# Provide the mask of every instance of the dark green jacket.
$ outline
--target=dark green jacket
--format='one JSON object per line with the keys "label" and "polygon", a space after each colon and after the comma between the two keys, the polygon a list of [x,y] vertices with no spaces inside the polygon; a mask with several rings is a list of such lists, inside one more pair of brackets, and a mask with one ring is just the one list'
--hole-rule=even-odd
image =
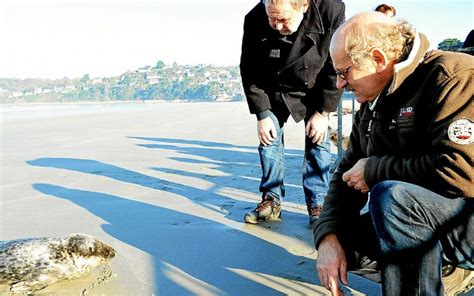
{"label": "dark green jacket", "polygon": [[321,216],[313,230],[316,247],[327,233],[339,233],[359,212],[367,200],[367,195],[348,186],[341,180],[342,174],[354,166],[359,159],[368,158],[365,170],[365,181],[370,189],[379,182],[386,180],[398,180],[421,186],[448,198],[461,197],[474,198],[474,67],[474,57],[460,53],[437,51],[427,51],[429,45],[424,35],[420,34],[407,60],[396,65],[395,73],[388,92],[380,95],[373,112],[367,104],[362,104],[360,110],[356,115],[350,138],[350,147],[333,176]]}
{"label": "dark green jacket", "polygon": [[301,120],[317,111],[335,112],[340,99],[341,93],[336,87],[336,76],[329,54],[329,46],[331,38],[334,32],[344,20],[344,4],[339,0],[311,0],[310,5],[298,30],[297,35],[286,63],[275,78],[269,71],[271,68],[269,56],[271,51],[271,46],[268,42],[275,31],[270,27],[264,4],[259,2],[245,17],[240,68],[243,86],[244,90],[251,113],[256,114],[269,110],[276,114],[283,114],[289,111],[296,122]]}

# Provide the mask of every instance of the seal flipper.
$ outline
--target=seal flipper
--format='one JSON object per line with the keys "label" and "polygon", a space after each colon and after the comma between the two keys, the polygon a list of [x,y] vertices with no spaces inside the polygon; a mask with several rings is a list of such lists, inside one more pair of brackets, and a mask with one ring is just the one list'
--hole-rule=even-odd
{"label": "seal flipper", "polygon": [[33,274],[29,274],[22,278],[21,281],[10,284],[10,291],[15,294],[30,295],[34,292],[45,288],[52,282],[49,276],[45,277],[44,276],[40,279],[41,276],[34,273]]}

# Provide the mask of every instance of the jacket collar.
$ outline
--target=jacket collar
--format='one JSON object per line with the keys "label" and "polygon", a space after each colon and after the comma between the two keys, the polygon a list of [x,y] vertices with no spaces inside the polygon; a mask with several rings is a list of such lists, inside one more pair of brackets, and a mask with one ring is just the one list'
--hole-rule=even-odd
{"label": "jacket collar", "polygon": [[316,39],[317,34],[324,34],[324,28],[321,16],[319,11],[315,3],[315,0],[309,0],[309,6],[307,11],[304,15],[304,17],[297,32],[297,36],[287,59],[286,64],[282,70],[284,70],[290,67],[295,63],[303,56],[307,53],[310,48],[316,43],[317,37]]}
{"label": "jacket collar", "polygon": [[300,30],[305,34],[312,34],[310,33],[324,34],[324,28],[322,18],[318,8],[317,7],[315,3],[315,0],[309,0],[309,6],[307,11],[304,16],[302,23],[303,30]]}
{"label": "jacket collar", "polygon": [[409,54],[406,60],[403,61],[394,65],[394,75],[390,86],[388,90],[387,94],[390,94],[397,90],[400,86],[406,79],[409,76],[413,73],[421,62],[422,62],[425,55],[429,48],[429,42],[426,36],[422,33],[418,33],[415,37],[412,49]]}

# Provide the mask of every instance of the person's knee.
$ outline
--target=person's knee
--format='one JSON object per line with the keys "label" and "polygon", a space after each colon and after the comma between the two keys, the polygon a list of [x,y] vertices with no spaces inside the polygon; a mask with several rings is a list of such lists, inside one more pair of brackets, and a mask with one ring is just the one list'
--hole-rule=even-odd
{"label": "person's knee", "polygon": [[376,234],[378,238],[380,251],[385,255],[391,254],[394,250],[398,250],[398,245],[400,241],[400,233],[406,232],[406,229],[401,229],[406,225],[407,187],[408,183],[406,183],[395,181],[384,181],[377,184],[371,188],[369,206],[369,211]]}
{"label": "person's knee", "polygon": [[370,195],[369,207],[371,211],[380,211],[384,212],[389,205],[390,207],[391,200],[392,200],[391,196],[393,195],[395,184],[394,186],[393,181],[383,181],[378,183],[371,188]]}
{"label": "person's knee", "polygon": [[380,182],[371,188],[369,206],[370,211],[377,221],[385,218],[383,217],[394,216],[398,216],[398,212],[403,211],[403,208],[409,207],[413,202],[410,198],[409,189],[410,184],[402,182],[389,180]]}

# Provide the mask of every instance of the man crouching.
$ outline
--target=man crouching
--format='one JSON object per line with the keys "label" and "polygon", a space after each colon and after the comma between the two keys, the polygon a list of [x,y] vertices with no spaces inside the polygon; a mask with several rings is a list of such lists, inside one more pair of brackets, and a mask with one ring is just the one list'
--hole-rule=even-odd
{"label": "man crouching", "polygon": [[[312,229],[318,254],[317,271],[321,283],[335,295],[342,294],[338,287],[339,280],[347,284],[347,270],[378,269],[382,270],[382,289],[384,295],[443,295],[443,289],[448,294],[453,295],[468,288],[473,276],[474,264],[474,122],[474,58],[466,54],[429,50],[428,40],[423,34],[417,33],[406,23],[376,12],[369,12],[356,15],[341,26],[331,39],[330,52],[337,75],[337,87],[353,92],[361,107],[356,116],[350,140],[350,146],[332,179],[320,218]],[[443,264],[465,269],[458,281],[444,288],[441,280]],[[368,200],[370,191],[369,212],[361,216],[360,211]]]}

